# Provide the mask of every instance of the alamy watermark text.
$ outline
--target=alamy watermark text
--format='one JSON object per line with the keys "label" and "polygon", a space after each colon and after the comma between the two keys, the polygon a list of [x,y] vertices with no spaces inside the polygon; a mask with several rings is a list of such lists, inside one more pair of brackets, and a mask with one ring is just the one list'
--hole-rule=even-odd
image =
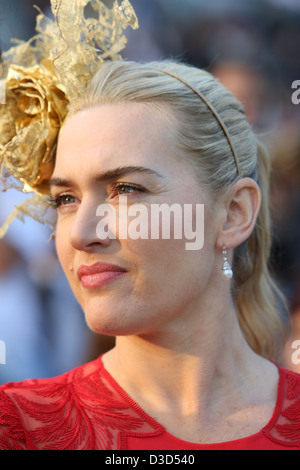
{"label": "alamy watermark text", "polygon": [[291,96],[292,102],[293,104],[298,105],[300,104],[300,80],[297,80],[293,81],[291,88],[295,90],[292,94],[292,98]]}
{"label": "alamy watermark text", "polygon": [[108,239],[129,239],[133,240],[142,239],[186,239],[185,250],[199,250],[203,247],[204,241],[204,204],[172,204],[171,206],[167,204],[152,204],[149,206],[142,204],[134,204],[127,206],[127,196],[119,196],[118,212],[112,204],[102,204],[98,206],[96,213],[101,219],[97,224],[96,229],[97,237],[101,240]]}

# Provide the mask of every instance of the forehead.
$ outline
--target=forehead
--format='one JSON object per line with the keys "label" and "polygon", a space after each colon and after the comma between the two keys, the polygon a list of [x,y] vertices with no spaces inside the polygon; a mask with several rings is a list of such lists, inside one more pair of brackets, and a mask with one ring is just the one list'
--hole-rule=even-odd
{"label": "forehead", "polygon": [[106,169],[112,165],[137,164],[149,163],[149,159],[154,163],[164,155],[164,160],[170,152],[170,134],[165,113],[151,110],[147,107],[131,103],[115,105],[101,106],[80,111],[69,117],[61,129],[58,144],[56,163],[56,168],[63,167],[67,163],[70,167],[70,160],[74,166],[83,166],[88,160],[90,165],[100,163]]}

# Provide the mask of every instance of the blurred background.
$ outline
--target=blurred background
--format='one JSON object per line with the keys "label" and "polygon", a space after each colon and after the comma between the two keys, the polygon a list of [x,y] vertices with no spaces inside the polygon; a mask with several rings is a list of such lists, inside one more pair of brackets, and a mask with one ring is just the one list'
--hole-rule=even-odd
{"label": "blurred background", "polygon": [[[271,186],[271,204],[273,223],[272,269],[288,300],[292,319],[292,333],[282,359],[283,366],[300,372],[300,366],[292,362],[293,340],[300,340],[300,103],[300,0],[156,0],[131,0],[141,25],[138,31],[127,30],[128,43],[123,53],[123,58],[143,61],[176,58],[210,71],[242,101],[250,123],[269,147],[273,162]],[[89,331],[80,308],[74,299],[57,261],[53,241],[49,242],[51,230],[27,218],[25,223],[14,221],[4,240],[0,240],[0,340],[5,342],[5,364],[0,364],[0,383],[19,380],[29,377],[43,377],[57,375],[98,355],[113,345],[113,338],[99,337]],[[51,17],[48,0],[0,0],[0,44],[2,51],[9,49],[11,38],[27,40],[34,34],[36,12],[33,3]],[[0,194],[0,224],[11,210],[24,196],[14,191]],[[299,93],[291,86],[298,79]],[[102,0],[110,7],[114,0]]]}

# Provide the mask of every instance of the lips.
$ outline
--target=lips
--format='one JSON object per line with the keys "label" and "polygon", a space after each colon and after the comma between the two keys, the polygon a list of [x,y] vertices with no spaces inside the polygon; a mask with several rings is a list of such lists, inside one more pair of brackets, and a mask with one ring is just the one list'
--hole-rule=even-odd
{"label": "lips", "polygon": [[82,284],[86,288],[93,288],[100,287],[113,281],[117,279],[127,273],[127,270],[119,266],[111,264],[103,263],[96,263],[90,266],[84,265],[80,266],[77,272],[78,277]]}

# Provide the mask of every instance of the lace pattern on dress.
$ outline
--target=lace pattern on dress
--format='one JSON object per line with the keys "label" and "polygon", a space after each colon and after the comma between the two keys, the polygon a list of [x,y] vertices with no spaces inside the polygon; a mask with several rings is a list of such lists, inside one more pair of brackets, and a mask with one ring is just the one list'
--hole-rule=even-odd
{"label": "lace pattern on dress", "polygon": [[300,375],[287,370],[281,369],[281,382],[279,390],[279,394],[281,394],[281,405],[278,409],[273,421],[270,424],[269,429],[265,428],[264,433],[269,439],[286,447],[300,447]]}
{"label": "lace pattern on dress", "polygon": [[[102,450],[121,449],[126,450],[128,437],[147,437],[160,436],[165,433],[165,429],[142,410],[119,386],[104,368],[100,358],[54,379],[28,380],[24,382],[8,384],[0,388],[0,449],[5,450],[27,449],[32,450]],[[278,398],[272,419],[261,432],[266,438],[286,448],[300,448],[300,375],[280,368],[280,380],[278,390]]]}
{"label": "lace pattern on dress", "polygon": [[99,370],[99,363],[95,361],[72,371],[59,377],[54,381],[50,379],[30,380],[17,384],[9,384],[0,391],[0,424],[3,430],[0,434],[0,449],[79,450],[107,450],[119,448],[119,443],[122,433],[128,433],[135,432],[151,434],[156,429],[140,415],[114,388],[104,371]]}

